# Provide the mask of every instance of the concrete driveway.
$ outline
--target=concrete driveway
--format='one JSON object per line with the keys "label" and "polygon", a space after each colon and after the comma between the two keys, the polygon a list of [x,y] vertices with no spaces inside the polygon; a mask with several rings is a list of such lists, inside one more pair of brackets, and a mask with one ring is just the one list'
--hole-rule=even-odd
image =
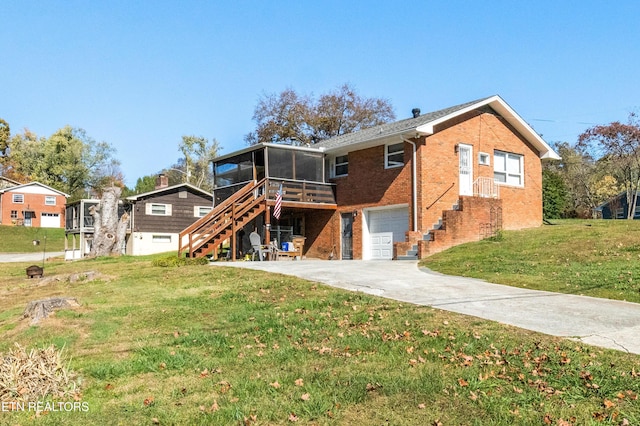
{"label": "concrete driveway", "polygon": [[556,336],[572,338],[593,345],[640,354],[640,304],[587,297],[529,290],[489,283],[481,280],[444,275],[418,268],[416,261],[327,261],[304,260],[300,261],[258,262],[216,262],[211,265],[220,266],[246,268],[291,275],[345,289],[474,316]]}
{"label": "concrete driveway", "polygon": [[47,252],[43,254],[44,253],[0,253],[0,263],[19,262],[27,262],[42,263],[44,257],[46,259],[64,256],[64,252]]}

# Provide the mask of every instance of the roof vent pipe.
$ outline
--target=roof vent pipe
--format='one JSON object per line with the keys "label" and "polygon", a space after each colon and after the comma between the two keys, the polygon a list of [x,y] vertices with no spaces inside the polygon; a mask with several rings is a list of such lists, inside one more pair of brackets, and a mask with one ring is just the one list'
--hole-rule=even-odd
{"label": "roof vent pipe", "polygon": [[412,112],[413,118],[415,118],[419,117],[421,112],[419,108],[413,108],[411,112]]}

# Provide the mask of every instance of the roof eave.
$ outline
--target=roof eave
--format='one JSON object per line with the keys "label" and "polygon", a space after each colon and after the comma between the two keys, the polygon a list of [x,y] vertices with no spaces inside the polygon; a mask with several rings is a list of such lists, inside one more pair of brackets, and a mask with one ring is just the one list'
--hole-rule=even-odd
{"label": "roof eave", "polygon": [[417,127],[416,132],[425,135],[432,135],[436,126],[449,120],[483,106],[489,106],[497,112],[522,135],[530,143],[539,151],[539,157],[542,159],[553,159],[558,160],[562,158],[553,150],[549,144],[545,141],[501,98],[495,95],[468,106],[451,114],[442,117]]}

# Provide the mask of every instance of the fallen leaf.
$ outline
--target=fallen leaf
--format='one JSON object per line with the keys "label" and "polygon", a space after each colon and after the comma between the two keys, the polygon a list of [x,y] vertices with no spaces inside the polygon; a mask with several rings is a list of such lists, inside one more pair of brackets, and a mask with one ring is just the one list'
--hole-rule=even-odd
{"label": "fallen leaf", "polygon": [[272,383],[270,383],[270,387],[271,386],[277,389],[281,387],[281,385],[276,381]]}
{"label": "fallen leaf", "polygon": [[295,385],[300,387],[305,385],[304,384],[304,383],[302,378],[299,378],[295,380]]}
{"label": "fallen leaf", "polygon": [[418,408],[421,409],[425,409],[426,407],[427,406],[423,403],[422,403],[418,405]]}
{"label": "fallen leaf", "polygon": [[220,409],[216,399],[214,401],[209,410],[209,411],[214,412],[218,411]]}
{"label": "fallen leaf", "polygon": [[161,423],[160,422],[159,419],[154,417],[153,419],[152,417],[152,423],[157,424]]}
{"label": "fallen leaf", "polygon": [[153,404],[154,400],[154,398],[153,397],[149,397],[145,399],[144,399],[143,403],[145,406],[149,406]]}
{"label": "fallen leaf", "polygon": [[458,382],[461,387],[465,387],[469,385],[469,383],[465,380],[461,378],[460,379],[459,377]]}
{"label": "fallen leaf", "polygon": [[603,403],[605,407],[606,408],[610,408],[615,406],[615,403],[607,399],[605,399]]}
{"label": "fallen leaf", "polygon": [[301,398],[304,401],[306,401],[310,399],[310,394],[308,393],[306,393],[302,395]]}
{"label": "fallen leaf", "polygon": [[300,419],[294,414],[296,413],[290,413],[288,420],[291,422],[296,422]]}

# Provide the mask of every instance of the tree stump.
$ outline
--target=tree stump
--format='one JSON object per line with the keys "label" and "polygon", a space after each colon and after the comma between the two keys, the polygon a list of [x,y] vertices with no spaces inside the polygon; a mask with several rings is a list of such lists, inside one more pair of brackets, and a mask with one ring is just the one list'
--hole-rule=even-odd
{"label": "tree stump", "polygon": [[31,318],[31,325],[37,324],[42,319],[48,317],[50,313],[56,309],[67,308],[71,308],[80,306],[76,298],[64,297],[56,297],[52,298],[39,300],[29,302],[23,313],[23,318]]}

